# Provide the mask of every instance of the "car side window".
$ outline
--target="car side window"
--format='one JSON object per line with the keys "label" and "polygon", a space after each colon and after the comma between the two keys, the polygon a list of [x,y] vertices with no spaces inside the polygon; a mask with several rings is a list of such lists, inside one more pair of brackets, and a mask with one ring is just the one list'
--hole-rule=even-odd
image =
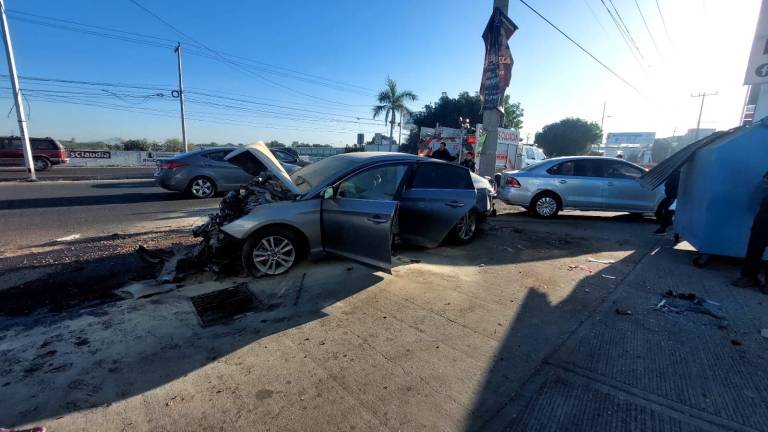
{"label": "car side window", "polygon": [[574,160],[574,176],[587,177],[602,177],[602,172],[598,164],[594,160],[584,159]]}
{"label": "car side window", "polygon": [[548,169],[547,172],[552,175],[567,176],[574,176],[574,161],[567,161],[556,165]]}
{"label": "car side window", "polygon": [[411,187],[415,189],[474,189],[474,187],[469,171],[465,168],[454,165],[442,163],[421,163],[417,168]]}
{"label": "car side window", "polygon": [[387,165],[378,167],[371,168],[360,173],[356,174],[340,183],[337,192],[337,197],[341,198],[371,200],[393,201],[401,181],[407,170],[407,165]]}
{"label": "car side window", "polygon": [[604,169],[606,177],[620,179],[636,179],[643,175],[643,171],[639,168],[626,163],[617,161],[609,161],[604,164]]}
{"label": "car side window", "polygon": [[536,156],[534,151],[530,148],[525,148],[526,156],[527,159],[536,159]]}
{"label": "car side window", "polygon": [[231,152],[229,151],[215,151],[204,154],[203,156],[209,159],[216,161],[223,162],[225,157]]}
{"label": "car side window", "polygon": [[30,142],[31,148],[35,150],[57,150],[58,148],[53,141],[46,139],[31,139]]}
{"label": "car side window", "polygon": [[272,154],[280,161],[286,163],[291,163],[293,162],[295,158],[289,154],[280,151],[276,151]]}
{"label": "car side window", "polygon": [[22,148],[21,139],[19,138],[15,138],[8,140],[6,143],[6,148],[9,149],[19,150]]}

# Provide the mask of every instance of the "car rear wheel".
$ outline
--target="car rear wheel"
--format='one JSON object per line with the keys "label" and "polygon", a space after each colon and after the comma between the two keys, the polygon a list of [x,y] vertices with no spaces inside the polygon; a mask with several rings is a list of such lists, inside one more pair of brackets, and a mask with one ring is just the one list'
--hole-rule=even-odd
{"label": "car rear wheel", "polygon": [[560,209],[560,204],[556,195],[549,193],[544,193],[535,197],[532,201],[530,207],[530,211],[536,216],[543,218],[551,218],[556,216]]}
{"label": "car rear wheel", "polygon": [[277,228],[264,230],[250,237],[243,247],[242,254],[243,265],[249,274],[255,277],[280,275],[291,269],[300,258],[300,250],[301,244],[294,233],[284,229]]}
{"label": "car rear wheel", "polygon": [[472,241],[477,231],[477,213],[474,211],[469,211],[458,221],[454,228],[452,238],[459,244],[467,244]]}
{"label": "car rear wheel", "polygon": [[51,167],[51,163],[48,159],[40,157],[34,159],[34,167],[36,171],[45,171]]}
{"label": "car rear wheel", "polygon": [[189,192],[193,197],[202,199],[207,198],[213,197],[216,192],[216,186],[214,182],[210,179],[206,177],[198,177],[193,179],[190,183],[188,187]]}

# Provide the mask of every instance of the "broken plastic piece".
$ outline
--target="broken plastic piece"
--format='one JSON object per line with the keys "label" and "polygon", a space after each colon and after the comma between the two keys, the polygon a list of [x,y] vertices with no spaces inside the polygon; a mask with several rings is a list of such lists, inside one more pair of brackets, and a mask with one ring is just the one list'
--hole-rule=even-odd
{"label": "broken plastic piece", "polygon": [[616,314],[623,315],[632,315],[632,311],[628,309],[626,309],[616,308],[615,311]]}
{"label": "broken plastic piece", "polygon": [[589,257],[587,260],[590,262],[599,263],[609,265],[609,264],[613,264],[616,262],[613,260],[602,260],[596,259]]}

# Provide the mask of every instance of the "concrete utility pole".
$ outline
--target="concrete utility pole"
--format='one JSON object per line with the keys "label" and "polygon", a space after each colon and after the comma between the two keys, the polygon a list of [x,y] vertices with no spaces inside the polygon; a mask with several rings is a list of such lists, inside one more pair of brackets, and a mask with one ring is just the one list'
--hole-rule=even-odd
{"label": "concrete utility pole", "polygon": [[177,54],[178,68],[178,73],[179,87],[178,91],[180,103],[181,115],[182,136],[182,140],[184,148],[184,153],[188,152],[188,146],[186,132],[185,114],[184,105],[184,94],[183,85],[181,52],[182,50],[180,43],[177,43],[177,47],[174,49]]}
{"label": "concrete utility pole", "polygon": [[18,80],[9,27],[7,22],[6,11],[4,0],[0,0],[0,12],[2,24],[2,29],[6,51],[7,60],[17,116],[23,153],[23,154],[30,181],[36,181],[36,176],[34,162],[32,155],[22,99]]}
{"label": "concrete utility pole", "polygon": [[697,95],[691,95],[692,99],[693,98],[701,97],[701,103],[700,110],[697,122],[696,131],[694,141],[698,140],[700,131],[700,126],[701,120],[705,99],[708,96],[713,96],[718,94],[718,91],[713,93],[700,93]]}
{"label": "concrete utility pole", "polygon": [[[485,139],[480,156],[480,164],[479,169],[480,175],[493,177],[495,173],[496,155],[496,151],[498,143],[498,131],[504,114],[497,109],[483,110],[483,128],[486,133]],[[500,8],[506,15],[508,12],[509,0],[494,0],[493,8]]]}

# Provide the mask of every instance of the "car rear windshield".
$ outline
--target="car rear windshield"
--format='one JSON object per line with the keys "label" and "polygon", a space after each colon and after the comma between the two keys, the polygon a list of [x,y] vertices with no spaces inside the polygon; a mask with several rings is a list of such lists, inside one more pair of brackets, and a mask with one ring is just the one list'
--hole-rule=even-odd
{"label": "car rear windshield", "polygon": [[293,173],[290,177],[302,194],[306,193],[315,186],[322,184],[328,179],[333,177],[346,171],[359,163],[357,160],[341,155],[324,159],[304,167]]}

